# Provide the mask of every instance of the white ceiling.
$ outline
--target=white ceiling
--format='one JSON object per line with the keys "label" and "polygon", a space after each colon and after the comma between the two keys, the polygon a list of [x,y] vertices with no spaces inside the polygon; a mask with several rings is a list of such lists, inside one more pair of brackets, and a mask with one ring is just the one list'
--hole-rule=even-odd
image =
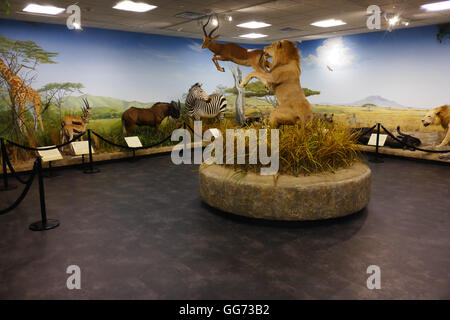
{"label": "white ceiling", "polygon": [[[200,22],[175,17],[176,14],[188,11],[207,15],[213,13],[218,14],[220,22],[220,40],[245,42],[250,43],[266,43],[281,39],[304,40],[323,38],[344,35],[369,32],[366,26],[366,10],[369,5],[375,4],[380,6],[385,13],[399,13],[401,17],[410,20],[409,27],[446,23],[450,22],[450,10],[435,12],[430,12],[420,9],[421,4],[440,1],[438,0],[283,0],[138,0],[159,6],[154,10],[144,13],[138,13],[116,10],[111,8],[119,1],[97,0],[68,0],[9,0],[12,12],[8,15],[1,13],[0,18],[61,24],[65,24],[66,15],[48,16],[26,14],[21,11],[29,3],[48,4],[60,7],[66,7],[77,1],[82,10],[82,26],[177,36],[199,38],[203,36]],[[329,28],[322,28],[311,26],[312,22],[331,18],[340,19],[346,22],[346,25]],[[252,20],[262,21],[273,25],[269,27],[261,29],[242,29],[235,25]],[[268,34],[267,38],[251,40],[244,40],[238,35],[253,32]],[[229,22],[224,19],[228,15],[232,15],[233,21]],[[291,28],[295,30],[286,32],[280,31],[284,28]],[[388,28],[383,18],[382,30]]]}

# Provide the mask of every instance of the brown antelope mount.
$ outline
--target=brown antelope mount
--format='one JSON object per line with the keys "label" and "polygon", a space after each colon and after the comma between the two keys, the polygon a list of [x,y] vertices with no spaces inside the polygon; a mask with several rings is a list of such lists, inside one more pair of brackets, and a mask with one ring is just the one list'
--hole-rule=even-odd
{"label": "brown antelope mount", "polygon": [[264,51],[260,49],[247,49],[234,43],[225,43],[223,44],[215,42],[219,35],[213,36],[213,33],[219,28],[219,24],[208,33],[207,35],[206,28],[210,21],[211,16],[207,19],[207,23],[202,26],[204,34],[204,40],[202,45],[202,49],[207,48],[215,54],[212,59],[218,71],[225,72],[224,68],[218,64],[218,60],[223,61],[230,61],[243,66],[252,66],[256,71],[263,72],[267,72],[266,68],[270,68],[270,62],[266,58]]}
{"label": "brown antelope mount", "polygon": [[86,131],[86,127],[89,121],[89,117],[91,112],[91,108],[87,99],[83,99],[84,106],[81,108],[83,114],[81,117],[77,116],[66,116],[61,120],[62,131],[63,143],[72,140],[74,136],[82,133]]}

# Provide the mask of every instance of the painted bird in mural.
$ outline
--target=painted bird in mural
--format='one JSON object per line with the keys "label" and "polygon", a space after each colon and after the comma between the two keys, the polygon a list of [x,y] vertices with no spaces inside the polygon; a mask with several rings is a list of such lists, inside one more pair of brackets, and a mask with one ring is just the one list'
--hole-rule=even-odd
{"label": "painted bird in mural", "polygon": [[38,122],[42,131],[43,129],[43,125],[41,115],[41,111],[42,103],[41,98],[38,92],[33,89],[25,84],[21,78],[16,74],[15,75],[0,57],[0,71],[3,78],[6,82],[8,84],[10,97],[19,107],[20,128],[23,129],[25,122],[25,109],[28,104],[32,104],[34,111],[35,128],[37,131],[37,124]]}

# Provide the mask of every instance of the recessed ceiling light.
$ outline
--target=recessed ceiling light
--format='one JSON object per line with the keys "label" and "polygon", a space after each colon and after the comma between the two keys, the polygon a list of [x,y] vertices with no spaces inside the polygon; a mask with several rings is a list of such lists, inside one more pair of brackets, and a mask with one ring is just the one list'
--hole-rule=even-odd
{"label": "recessed ceiling light", "polygon": [[258,33],[250,33],[248,34],[240,35],[240,37],[245,38],[250,38],[254,39],[259,38],[267,37],[267,35]]}
{"label": "recessed ceiling light", "polygon": [[118,3],[113,7],[115,9],[128,11],[139,12],[146,12],[154,9],[158,7],[157,6],[146,4],[148,3],[129,1],[131,0],[126,0]]}
{"label": "recessed ceiling light", "polygon": [[450,1],[441,1],[443,2],[439,2],[427,4],[421,5],[421,9],[422,8],[428,11],[437,11],[446,10],[450,9]]}
{"label": "recessed ceiling light", "polygon": [[395,16],[393,17],[388,20],[389,25],[393,26],[399,23],[399,16]]}
{"label": "recessed ceiling light", "polygon": [[65,11],[65,9],[64,8],[60,8],[53,6],[44,6],[36,4],[28,4],[23,10],[24,12],[35,13],[43,14],[56,15],[61,13]]}
{"label": "recessed ceiling light", "polygon": [[212,21],[212,25],[217,26],[218,24],[218,20],[215,18],[213,18]]}
{"label": "recessed ceiling light", "polygon": [[254,29],[268,27],[272,25],[263,22],[251,21],[249,22],[248,22],[236,25],[238,26],[238,27]]}
{"label": "recessed ceiling light", "polygon": [[330,20],[324,20],[311,23],[311,25],[319,27],[325,27],[323,28],[330,27],[331,27],[343,25],[347,24],[344,21],[340,20],[332,19],[328,19]]}

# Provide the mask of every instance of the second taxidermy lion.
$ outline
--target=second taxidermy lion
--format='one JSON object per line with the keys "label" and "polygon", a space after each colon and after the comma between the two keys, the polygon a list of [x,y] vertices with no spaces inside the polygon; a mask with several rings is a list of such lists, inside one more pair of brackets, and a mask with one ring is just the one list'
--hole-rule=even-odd
{"label": "second taxidermy lion", "polygon": [[265,53],[272,58],[272,66],[268,72],[253,71],[242,82],[240,86],[243,87],[254,77],[260,80],[268,87],[272,87],[280,105],[271,113],[269,118],[271,127],[276,128],[283,124],[303,124],[309,121],[313,118],[312,108],[305,96],[300,84],[300,59],[296,45],[292,42],[288,40],[283,40],[275,42],[271,45],[264,48]]}
{"label": "second taxidermy lion", "polygon": [[445,105],[434,109],[428,112],[422,120],[422,123],[425,127],[431,124],[437,125],[441,125],[446,131],[445,136],[443,140],[437,147],[441,147],[447,145],[450,141],[450,128],[449,130],[450,122],[450,105]]}

